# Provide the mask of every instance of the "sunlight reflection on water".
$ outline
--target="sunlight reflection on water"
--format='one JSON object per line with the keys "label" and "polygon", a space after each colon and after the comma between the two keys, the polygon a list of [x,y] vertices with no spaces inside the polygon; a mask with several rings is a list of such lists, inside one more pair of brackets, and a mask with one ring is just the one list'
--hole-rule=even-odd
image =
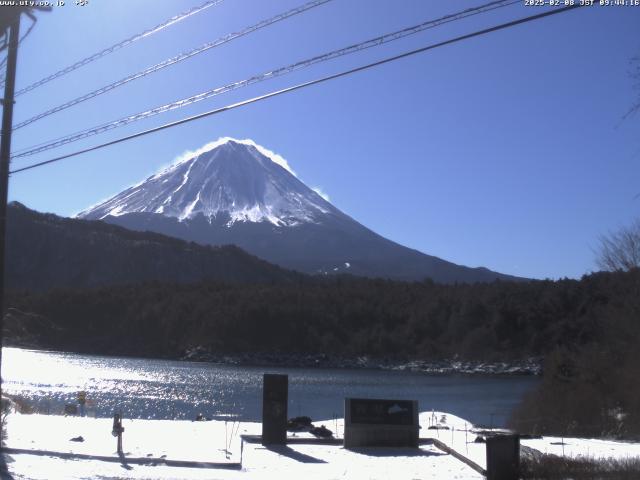
{"label": "sunlight reflection on water", "polygon": [[2,366],[3,391],[23,397],[38,411],[46,413],[62,413],[65,404],[77,404],[77,393],[81,390],[87,391],[87,410],[89,415],[104,417],[120,410],[127,418],[192,419],[200,412],[210,419],[234,414],[244,420],[260,421],[261,416],[262,374],[266,372],[288,373],[290,386],[289,401],[289,416],[306,415],[319,419],[342,416],[343,400],[346,396],[379,398],[418,399],[421,410],[436,409],[453,413],[477,423],[503,425],[508,415],[526,392],[537,383],[538,379],[531,377],[432,376],[413,373],[366,370],[310,369],[228,366],[203,363],[84,355],[56,352],[34,351],[16,348],[4,348]]}

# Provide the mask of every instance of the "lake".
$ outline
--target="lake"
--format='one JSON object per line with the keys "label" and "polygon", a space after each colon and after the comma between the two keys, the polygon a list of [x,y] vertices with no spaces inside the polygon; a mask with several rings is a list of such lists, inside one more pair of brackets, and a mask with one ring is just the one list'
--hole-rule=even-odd
{"label": "lake", "polygon": [[3,392],[22,396],[36,411],[55,414],[61,414],[65,404],[77,404],[77,392],[86,390],[88,414],[105,418],[120,410],[126,418],[176,419],[194,419],[199,412],[210,418],[233,416],[245,421],[261,421],[262,373],[284,373],[289,375],[289,416],[307,415],[316,420],[343,417],[344,397],[404,399],[418,400],[421,411],[437,410],[449,412],[479,424],[490,426],[503,426],[510,413],[528,391],[541,380],[532,376],[496,376],[434,375],[400,371],[255,367],[233,366],[194,362],[85,355],[57,352],[35,351],[17,348],[4,348],[2,362]]}

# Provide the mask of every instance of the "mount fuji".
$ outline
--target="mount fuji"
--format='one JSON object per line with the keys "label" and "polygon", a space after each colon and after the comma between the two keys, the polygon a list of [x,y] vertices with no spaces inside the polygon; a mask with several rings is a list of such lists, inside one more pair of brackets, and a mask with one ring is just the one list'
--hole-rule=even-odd
{"label": "mount fuji", "polygon": [[199,243],[215,245],[234,244],[261,258],[284,267],[312,274],[348,273],[356,275],[404,280],[421,280],[427,278],[443,283],[492,281],[496,279],[515,280],[519,278],[494,272],[484,268],[471,268],[454,264],[400,245],[373,232],[342,212],[297,178],[283,158],[250,140],[223,138],[185,156],[171,166],[106,200],[79,213],[77,217],[89,220],[100,220],[134,230],[148,230]]}

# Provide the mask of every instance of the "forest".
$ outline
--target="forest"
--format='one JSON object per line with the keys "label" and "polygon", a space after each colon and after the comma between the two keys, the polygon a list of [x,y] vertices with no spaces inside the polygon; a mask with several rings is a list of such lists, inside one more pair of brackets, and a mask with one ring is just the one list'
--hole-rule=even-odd
{"label": "forest", "polygon": [[351,355],[392,356],[403,358],[438,359],[454,357],[490,360],[519,358],[545,354],[556,348],[587,344],[603,335],[605,314],[630,298],[629,290],[637,287],[638,273],[601,273],[585,277],[581,280],[535,281],[524,283],[498,282],[487,284],[440,285],[429,281],[410,283],[350,277],[338,277],[285,283],[237,284],[210,282],[187,284],[152,283],[123,286],[108,286],[92,289],[60,289],[41,293],[11,292],[7,305],[16,311],[39,315],[51,323],[52,330],[44,340],[47,348],[126,354],[177,357],[188,348],[198,345],[220,352],[304,352]]}
{"label": "forest", "polygon": [[213,353],[317,353],[347,357],[362,355],[400,360],[432,360],[461,359],[491,361],[505,361],[544,356],[544,374],[541,387],[530,395],[511,421],[520,431],[589,433],[605,431],[618,436],[640,433],[640,388],[636,387],[640,372],[640,323],[640,269],[624,272],[598,272],[576,280],[513,282],[443,285],[428,281],[412,283],[344,276],[311,279],[302,277],[296,282],[284,283],[239,284],[208,282],[189,284],[151,283],[90,289],[62,289],[39,293],[12,291],[8,297],[9,315],[6,328],[9,343],[88,353],[173,358],[180,358],[188,349],[198,346]]}

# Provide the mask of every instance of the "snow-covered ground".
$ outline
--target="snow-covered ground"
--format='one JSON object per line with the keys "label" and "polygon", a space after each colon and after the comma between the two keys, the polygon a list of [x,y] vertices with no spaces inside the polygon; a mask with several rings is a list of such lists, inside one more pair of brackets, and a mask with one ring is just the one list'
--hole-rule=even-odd
{"label": "snow-covered ground", "polygon": [[[191,422],[185,421],[124,419],[123,448],[126,457],[142,458],[146,457],[188,461],[211,462],[239,462],[240,433],[259,433],[260,424],[242,424],[222,421],[208,422]],[[8,416],[6,446],[15,449],[30,449],[98,456],[115,456],[116,448],[116,438],[111,435],[113,420],[108,418],[94,418],[68,417],[53,415],[25,415],[13,414]],[[82,436],[84,441],[78,443],[69,439]],[[229,453],[225,452],[225,444],[229,446]]]}
{"label": "snow-covered ground", "polygon": [[[421,478],[470,480],[481,479],[481,475],[460,461],[430,445],[424,445],[419,450],[378,448],[349,451],[338,445],[291,444],[286,447],[268,449],[259,444],[243,443],[242,469],[207,468],[158,465],[144,465],[117,461],[115,438],[111,435],[112,421],[108,419],[13,414],[8,417],[6,447],[31,450],[35,453],[4,454],[9,474],[16,479],[86,479],[90,478],[127,479],[244,479],[303,478],[307,480],[340,478],[367,479],[406,479]],[[176,460],[200,462],[223,462],[236,463],[240,461],[241,434],[259,434],[261,428],[259,423],[238,423],[219,421],[199,422],[125,419],[123,439],[125,458],[140,458]],[[317,425],[323,424],[341,435],[343,431],[343,421],[313,422]],[[73,453],[95,457],[91,459],[53,456],[45,452]],[[422,413],[423,432],[428,431],[429,419]],[[96,457],[112,457],[116,462],[103,461]],[[74,442],[69,439],[82,436],[85,442]],[[297,438],[311,436],[306,433],[298,433]],[[458,418],[446,416],[451,421]]]}
{"label": "snow-covered ground", "polygon": [[592,459],[614,458],[615,459],[640,458],[640,443],[624,442],[609,440],[574,438],[544,437],[541,439],[521,440],[522,445],[539,451],[545,454],[550,454],[575,458],[578,457],[586,457]]}
{"label": "snow-covered ground", "polygon": [[[485,443],[475,443],[474,441],[477,435],[474,431],[474,426],[464,419],[447,413],[439,412],[424,412],[419,415],[419,420],[421,427],[420,438],[432,438],[437,439],[475,463],[483,469],[486,469],[486,447]],[[435,425],[436,429],[429,429]]]}
{"label": "snow-covered ground", "polygon": [[[325,479],[408,479],[421,478],[470,480],[483,479],[482,475],[459,460],[431,445],[422,445],[419,450],[383,448],[348,450],[339,445],[327,445],[290,443],[287,447],[266,448],[259,444],[241,442],[241,435],[259,435],[261,428],[260,423],[217,420],[202,422],[124,419],[123,448],[126,455],[122,461],[116,453],[116,439],[111,435],[112,419],[10,414],[7,420],[6,447],[14,450],[4,456],[10,478],[51,480],[60,479],[243,479],[302,478],[306,480]],[[437,439],[482,467],[486,468],[486,448],[484,443],[474,443],[477,433],[472,425],[463,419],[443,412],[422,412],[419,417],[421,428],[419,437]],[[555,455],[622,458],[640,456],[640,444],[586,439],[545,437],[541,439],[523,440],[521,445]],[[344,430],[343,419],[314,422],[317,426],[323,424],[341,438]],[[292,438],[314,438],[308,433],[290,434]],[[176,462],[192,462],[188,467],[176,466]],[[84,442],[73,442],[71,438],[83,436]],[[32,453],[12,453],[25,450]],[[217,469],[211,464],[220,464]]]}
{"label": "snow-covered ground", "polygon": [[[537,439],[521,439],[521,445],[536,450],[541,453],[574,458],[579,457],[597,460],[611,458],[615,459],[640,458],[640,443],[616,441],[612,440],[559,437],[548,436]],[[420,425],[437,423],[439,425],[448,427],[450,430],[421,430],[421,438],[429,437],[438,439],[486,470],[486,443],[474,443],[479,431],[463,419],[449,414],[436,412],[435,414],[427,413],[420,414]],[[494,432],[501,431],[494,428]]]}

